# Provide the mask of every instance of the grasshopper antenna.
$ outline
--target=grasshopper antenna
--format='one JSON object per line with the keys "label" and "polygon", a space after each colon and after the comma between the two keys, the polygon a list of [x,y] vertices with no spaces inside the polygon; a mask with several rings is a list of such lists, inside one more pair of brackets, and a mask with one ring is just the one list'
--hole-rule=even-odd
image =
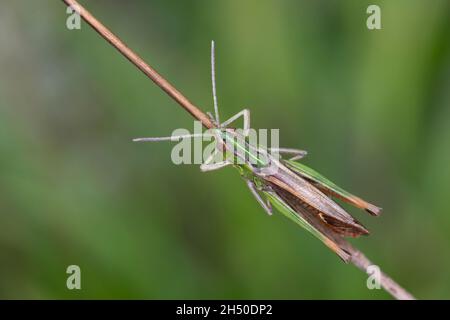
{"label": "grasshopper antenna", "polygon": [[151,137],[135,138],[131,140],[134,142],[148,142],[167,141],[177,141],[182,139],[191,138],[202,138],[207,135],[201,133],[199,134],[195,133],[193,134],[180,135],[176,135],[161,137]]}
{"label": "grasshopper antenna", "polygon": [[211,71],[212,89],[214,106],[215,118],[215,120],[218,126],[220,126],[219,114],[218,109],[217,97],[216,90],[215,69],[215,43],[213,39],[211,42]]}

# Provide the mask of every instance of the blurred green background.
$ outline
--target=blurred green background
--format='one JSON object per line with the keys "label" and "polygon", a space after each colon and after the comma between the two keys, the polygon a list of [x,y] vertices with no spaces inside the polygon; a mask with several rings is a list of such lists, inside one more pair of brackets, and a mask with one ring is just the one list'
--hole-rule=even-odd
{"label": "blurred green background", "polygon": [[[351,265],[345,265],[316,239],[280,215],[267,216],[248,191],[237,172],[230,168],[202,175],[196,165],[175,166],[170,160],[171,144],[132,144],[131,137],[169,135],[176,128],[192,129],[192,118],[84,23],[79,31],[66,30],[66,9],[61,1],[1,0],[0,23],[0,298],[321,298],[329,299],[390,298],[384,291],[366,289],[366,276]],[[217,81],[222,120],[245,107],[251,108],[253,128],[281,128],[281,146],[305,149],[310,153],[304,161],[350,191],[384,208],[379,219],[349,208],[373,233],[368,237],[352,241],[385,271],[419,298],[450,298],[450,147],[450,4],[449,0],[341,1],[239,1],[120,1],[81,1],[85,6],[202,109],[212,110],[209,57],[210,39],[216,39]],[[66,287],[66,268],[73,263],[82,269],[82,291],[69,291]],[[369,31],[366,26],[368,4],[379,4],[382,11],[382,30]]]}

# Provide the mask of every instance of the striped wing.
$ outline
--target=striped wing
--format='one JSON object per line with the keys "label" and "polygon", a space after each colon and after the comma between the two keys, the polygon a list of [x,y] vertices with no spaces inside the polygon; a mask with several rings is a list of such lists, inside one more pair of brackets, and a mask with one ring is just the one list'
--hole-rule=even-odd
{"label": "striped wing", "polygon": [[357,207],[365,210],[372,215],[378,216],[382,209],[348,192],[335,184],[319,173],[305,165],[295,161],[283,160],[284,164],[293,171],[302,177],[308,180],[312,183],[323,192],[330,195],[341,199],[346,202],[351,204]]}
{"label": "striped wing", "polygon": [[328,196],[317,188],[309,181],[296,174],[282,164],[276,174],[264,177],[267,182],[280,188],[289,193],[297,199],[303,208],[313,213],[331,229],[343,236],[356,237],[369,234],[368,230]]}
{"label": "striped wing", "polygon": [[298,199],[290,193],[281,188],[276,185],[271,185],[273,192],[265,192],[273,205],[282,213],[287,217],[299,225],[307,230],[324,243],[329,248],[339,256],[343,261],[348,262],[351,258],[351,253],[346,249],[346,245],[345,243],[338,233],[327,227],[325,223],[314,213],[304,207]]}

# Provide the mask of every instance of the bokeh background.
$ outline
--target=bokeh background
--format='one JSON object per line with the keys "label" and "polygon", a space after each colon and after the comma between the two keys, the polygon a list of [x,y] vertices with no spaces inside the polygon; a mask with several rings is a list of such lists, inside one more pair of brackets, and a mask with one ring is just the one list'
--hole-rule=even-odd
{"label": "bokeh background", "polygon": [[[237,172],[230,168],[202,175],[196,165],[176,166],[170,161],[171,144],[132,144],[131,137],[169,135],[176,128],[192,129],[192,118],[84,23],[79,31],[66,30],[66,9],[61,1],[2,0],[0,14],[0,298],[202,298],[377,299],[390,298],[384,291],[366,289],[366,276],[351,265],[345,265],[316,239],[280,215],[268,217],[252,197]],[[233,1],[121,1],[101,0],[81,2],[203,110],[212,110],[209,58],[210,39],[217,40],[217,80],[222,119],[246,107],[251,108],[253,128],[281,128],[281,145],[309,150],[305,162],[352,192],[385,208],[382,216],[375,218],[345,206],[373,232],[370,236],[352,242],[418,298],[450,298],[450,145],[450,2],[446,0],[345,1]],[[74,263],[82,267],[82,291],[69,291],[66,287],[66,267]],[[382,11],[382,31],[369,31],[366,26],[368,4],[379,4]]]}

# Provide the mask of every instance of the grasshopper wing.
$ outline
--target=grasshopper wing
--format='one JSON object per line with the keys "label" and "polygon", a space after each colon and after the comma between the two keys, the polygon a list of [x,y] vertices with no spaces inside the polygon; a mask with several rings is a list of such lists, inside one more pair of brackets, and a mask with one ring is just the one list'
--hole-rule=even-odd
{"label": "grasshopper wing", "polygon": [[351,251],[346,249],[347,246],[339,234],[328,228],[324,222],[318,218],[316,214],[305,208],[297,198],[282,188],[275,185],[271,185],[273,191],[265,192],[272,204],[282,213],[287,217],[311,233],[325,244],[329,248],[339,256],[343,261],[348,262],[351,258]]}
{"label": "grasshopper wing", "polygon": [[343,236],[356,237],[369,234],[368,230],[334,201],[308,180],[297,174],[286,166],[280,165],[276,174],[270,175],[265,177],[265,181],[280,188],[289,193],[298,200],[302,206],[315,214],[319,218],[327,224],[329,228]]}
{"label": "grasshopper wing", "polygon": [[312,183],[319,189],[326,194],[336,197],[359,208],[363,209],[372,215],[378,216],[382,209],[350,193],[338,186],[328,179],[311,168],[303,164],[294,161],[284,160],[282,161],[286,166],[299,175],[308,180]]}

